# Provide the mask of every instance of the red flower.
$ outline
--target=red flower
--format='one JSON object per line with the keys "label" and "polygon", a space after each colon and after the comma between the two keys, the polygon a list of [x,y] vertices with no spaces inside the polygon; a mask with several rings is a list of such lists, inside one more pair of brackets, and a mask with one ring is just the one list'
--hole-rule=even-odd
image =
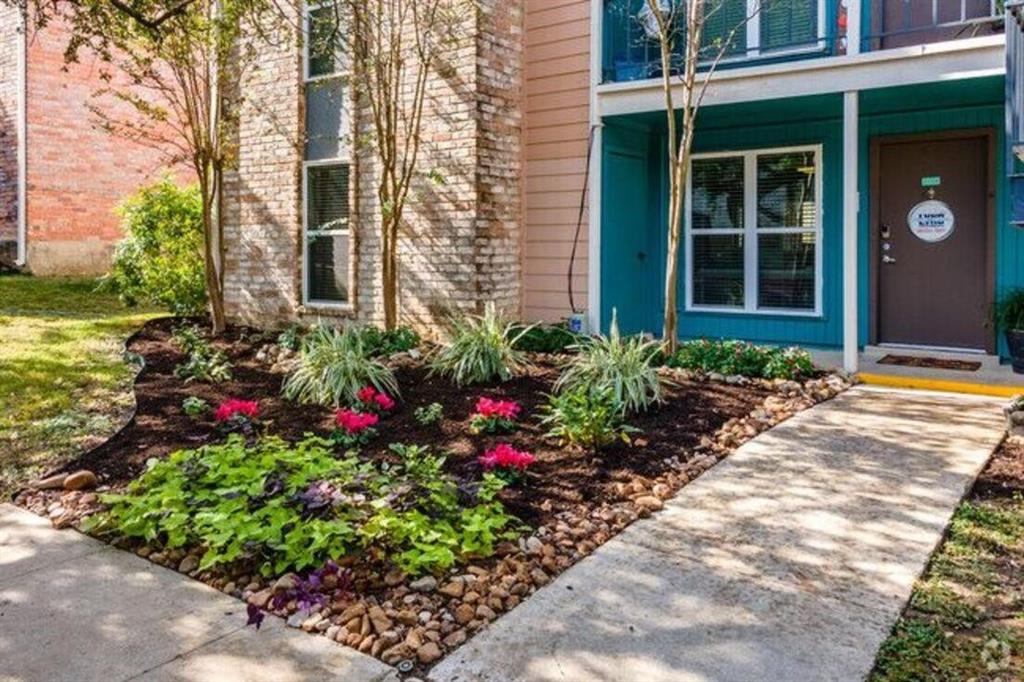
{"label": "red flower", "polygon": [[243,417],[253,420],[257,419],[259,415],[259,407],[257,402],[237,399],[229,399],[220,404],[215,412],[214,418],[218,422],[225,422],[230,421],[236,417]]}
{"label": "red flower", "polygon": [[372,386],[367,386],[359,391],[356,396],[358,401],[361,403],[368,404],[374,401],[377,394],[376,389]]}
{"label": "red flower", "polygon": [[379,417],[371,413],[360,413],[345,409],[336,411],[336,424],[350,435],[356,435],[376,425],[379,421]]}
{"label": "red flower", "polygon": [[390,397],[383,393],[377,393],[372,400],[384,411],[389,411],[395,408],[396,402]]}
{"label": "red flower", "polygon": [[514,469],[521,472],[535,462],[535,457],[529,453],[517,450],[507,443],[502,443],[488,451],[478,459],[486,472],[495,469]]}
{"label": "red flower", "polygon": [[516,419],[521,411],[521,406],[517,403],[513,401],[505,401],[495,400],[485,397],[480,397],[475,408],[477,414],[485,418],[497,418],[512,421]]}

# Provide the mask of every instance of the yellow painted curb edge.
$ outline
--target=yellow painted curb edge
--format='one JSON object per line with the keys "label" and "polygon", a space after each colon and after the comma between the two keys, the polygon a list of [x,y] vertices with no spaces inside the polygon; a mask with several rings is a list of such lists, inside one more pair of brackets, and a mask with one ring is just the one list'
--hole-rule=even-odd
{"label": "yellow painted curb edge", "polygon": [[874,385],[903,388],[982,395],[1005,397],[1012,397],[1024,393],[1024,387],[963,382],[915,377],[864,373],[859,373],[858,376],[863,383],[870,385]]}

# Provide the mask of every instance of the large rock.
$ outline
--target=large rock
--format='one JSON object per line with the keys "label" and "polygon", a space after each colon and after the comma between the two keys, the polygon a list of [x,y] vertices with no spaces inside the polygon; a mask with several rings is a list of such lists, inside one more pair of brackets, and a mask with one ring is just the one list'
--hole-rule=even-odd
{"label": "large rock", "polygon": [[68,490],[81,490],[95,487],[98,483],[97,477],[93,472],[86,470],[80,470],[68,475],[63,482],[63,487]]}

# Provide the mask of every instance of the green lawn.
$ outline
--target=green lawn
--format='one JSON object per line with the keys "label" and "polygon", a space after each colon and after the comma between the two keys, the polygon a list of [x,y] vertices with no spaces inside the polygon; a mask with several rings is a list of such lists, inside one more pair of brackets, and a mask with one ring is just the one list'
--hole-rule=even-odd
{"label": "green lawn", "polygon": [[118,428],[132,407],[131,382],[134,370],[122,355],[124,339],[156,313],[124,308],[113,294],[96,292],[96,280],[65,278],[36,278],[24,276],[4,276],[0,278],[0,497],[6,498],[19,484],[102,440]]}
{"label": "green lawn", "polygon": [[1024,499],[1019,495],[1011,499],[974,499],[962,504],[956,514],[945,543],[933,557],[928,571],[916,586],[908,609],[881,650],[871,682],[1007,682],[1024,679],[1024,529]]}

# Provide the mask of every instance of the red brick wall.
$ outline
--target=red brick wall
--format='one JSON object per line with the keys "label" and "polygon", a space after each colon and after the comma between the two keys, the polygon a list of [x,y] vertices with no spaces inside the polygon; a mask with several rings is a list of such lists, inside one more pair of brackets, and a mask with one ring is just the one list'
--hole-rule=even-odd
{"label": "red brick wall", "polygon": [[[82,53],[79,63],[66,65],[62,56],[68,40],[58,23],[53,23],[43,30],[31,32],[28,38],[27,101],[28,148],[27,153],[27,191],[28,267],[37,274],[101,273],[107,269],[113,245],[120,237],[119,221],[112,211],[122,199],[142,185],[159,177],[167,163],[167,156],[154,148],[110,135],[96,125],[95,115],[88,110],[90,101],[110,109],[110,98],[96,99],[94,95],[102,86],[100,61]],[[123,108],[119,111],[128,116],[131,112]]]}
{"label": "red brick wall", "polygon": [[18,56],[19,37],[16,31],[19,21],[16,8],[5,4],[0,4],[0,50],[0,260],[13,258],[13,245],[16,239],[17,211],[17,155],[18,139],[17,122]]}

